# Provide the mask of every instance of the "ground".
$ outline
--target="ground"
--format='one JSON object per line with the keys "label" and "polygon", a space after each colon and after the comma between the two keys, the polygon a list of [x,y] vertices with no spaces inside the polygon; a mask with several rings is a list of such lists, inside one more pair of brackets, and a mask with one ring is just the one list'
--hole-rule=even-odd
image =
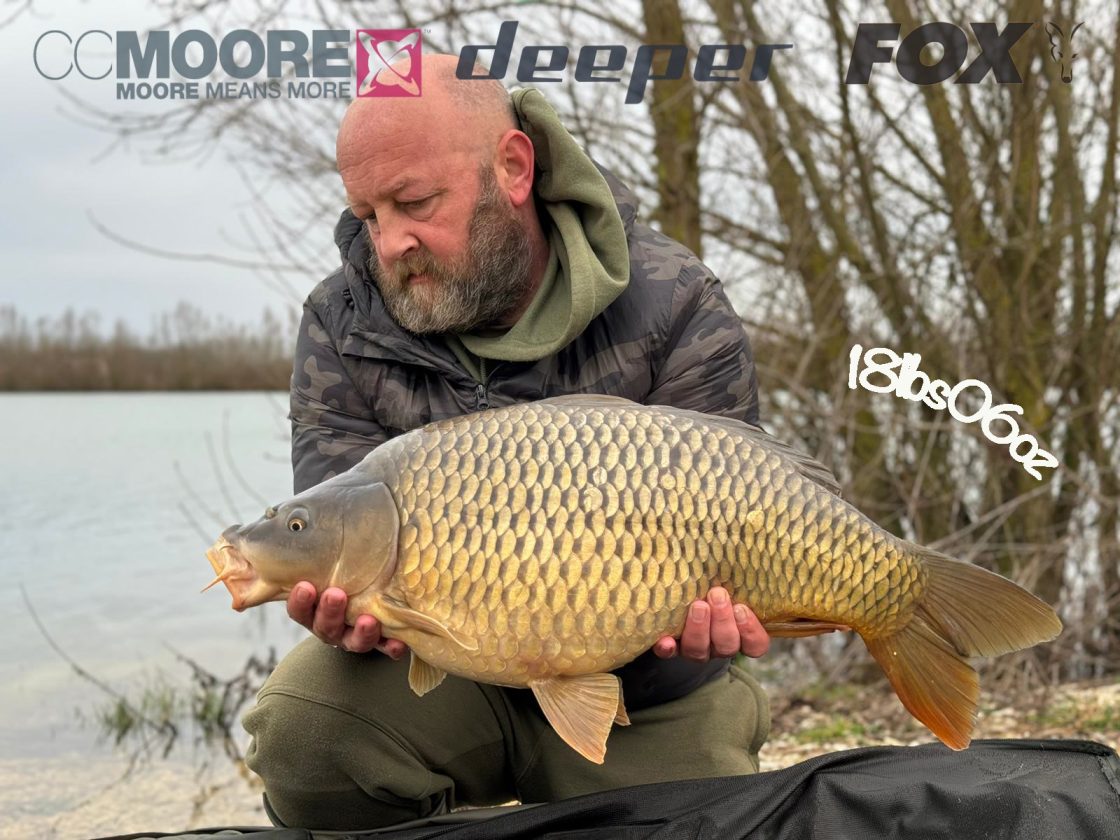
{"label": "ground", "polygon": [[[933,741],[932,735],[909,715],[884,683],[876,683],[873,687],[842,685],[815,688],[790,697],[772,692],[773,727],[770,738],[761,755],[762,770],[779,769],[824,753],[871,745],[913,745]],[[1098,741],[1116,749],[1120,748],[1120,684],[1078,683],[1028,695],[1020,694],[1013,703],[983,692],[974,738],[1082,739]]]}
{"label": "ground", "polygon": [[[72,756],[34,762],[0,759],[0,836],[17,838],[86,838],[144,831],[174,831],[207,826],[269,824],[260,805],[259,782],[239,775],[227,762],[211,757],[211,765],[200,769],[189,762],[153,761],[126,774],[126,759]],[[774,726],[762,756],[763,770],[779,769],[823,753],[871,745],[911,745],[932,740],[928,732],[908,716],[884,682],[870,686],[818,686],[789,696],[772,690]],[[1070,738],[1094,740],[1116,748],[1120,745],[1120,684],[1079,683],[1032,694],[1020,693],[1014,703],[983,694],[976,732],[977,738]]]}

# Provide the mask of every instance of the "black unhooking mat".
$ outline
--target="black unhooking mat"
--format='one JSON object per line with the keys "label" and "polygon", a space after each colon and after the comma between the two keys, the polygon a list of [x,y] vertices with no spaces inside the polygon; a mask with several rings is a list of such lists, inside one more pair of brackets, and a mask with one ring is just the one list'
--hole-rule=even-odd
{"label": "black unhooking mat", "polygon": [[637,786],[579,797],[547,805],[467,811],[370,832],[313,832],[300,829],[203,829],[177,834],[135,834],[101,840],[136,840],[159,837],[202,838],[249,835],[254,840],[322,840],[344,838],[379,840],[528,840],[542,837],[569,840],[735,840],[830,840],[882,838],[916,840],[1120,840],[1120,760],[1113,749],[1090,741],[988,740],[974,742],[968,750],[955,753],[940,745],[863,748],[817,757],[785,769],[756,775]]}

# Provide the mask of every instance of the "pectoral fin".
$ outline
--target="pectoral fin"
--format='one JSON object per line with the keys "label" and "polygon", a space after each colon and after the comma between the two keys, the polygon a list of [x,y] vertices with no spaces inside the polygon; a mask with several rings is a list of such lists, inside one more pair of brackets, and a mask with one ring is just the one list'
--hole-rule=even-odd
{"label": "pectoral fin", "polygon": [[421,696],[440,685],[446,676],[446,672],[434,666],[420,658],[415,651],[411,651],[411,657],[409,673],[409,684],[416,695]]}
{"label": "pectoral fin", "polygon": [[530,685],[546,717],[561,738],[585,758],[597,764],[603,764],[606,750],[606,741],[613,723],[621,716],[629,724],[622,702],[620,682],[616,676],[609,674],[593,674],[574,677],[560,677],[532,682]]}
{"label": "pectoral fin", "polygon": [[763,623],[763,627],[771,637],[798,638],[822,634],[837,631],[848,631],[852,629],[848,626],[836,623],[806,619],[788,619]]}
{"label": "pectoral fin", "polygon": [[450,641],[468,651],[478,651],[477,643],[461,637],[441,622],[410,607],[395,598],[383,596],[378,599],[378,611],[381,622],[387,629],[396,629],[407,628],[420,630]]}

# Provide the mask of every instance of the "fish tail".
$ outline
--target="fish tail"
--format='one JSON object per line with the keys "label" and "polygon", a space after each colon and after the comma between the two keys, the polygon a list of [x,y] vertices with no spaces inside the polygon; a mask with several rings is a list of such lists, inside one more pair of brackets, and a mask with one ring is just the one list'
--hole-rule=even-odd
{"label": "fish tail", "polygon": [[1054,639],[1063,627],[1052,607],[1004,577],[916,545],[913,549],[927,571],[927,586],[910,622],[892,635],[864,640],[872,655],[882,667],[903,705],[944,743],[954,749],[963,749],[969,745],[975,720],[979,688],[977,674],[967,660],[972,657],[1001,655]]}

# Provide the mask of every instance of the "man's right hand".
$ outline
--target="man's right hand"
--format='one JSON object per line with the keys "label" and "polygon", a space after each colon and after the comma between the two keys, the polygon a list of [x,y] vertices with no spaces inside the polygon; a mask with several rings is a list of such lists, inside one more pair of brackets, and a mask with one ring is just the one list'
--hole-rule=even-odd
{"label": "man's right hand", "polygon": [[303,580],[294,587],[287,601],[287,612],[292,619],[306,628],[322,641],[343,650],[358,653],[365,653],[376,649],[396,660],[403,656],[408,648],[401,640],[383,638],[379,621],[371,615],[365,614],[358,617],[353,627],[345,623],[347,596],[343,590],[335,587],[327,588],[317,602],[317,594],[313,585]]}

